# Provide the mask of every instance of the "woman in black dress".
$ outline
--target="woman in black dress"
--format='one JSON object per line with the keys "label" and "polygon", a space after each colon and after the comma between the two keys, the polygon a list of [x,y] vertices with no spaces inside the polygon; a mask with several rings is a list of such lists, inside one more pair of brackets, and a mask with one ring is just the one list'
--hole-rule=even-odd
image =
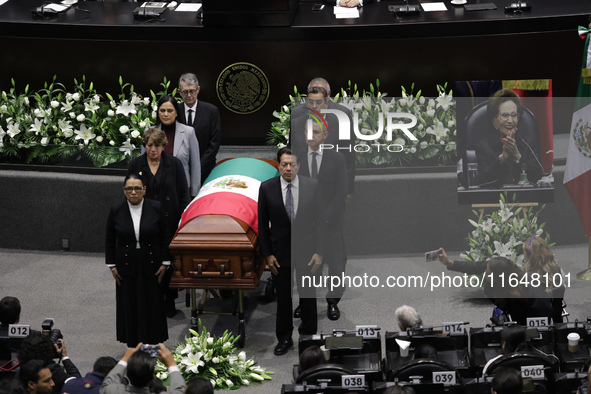
{"label": "woman in black dress", "polygon": [[160,283],[170,264],[170,257],[168,247],[170,239],[168,227],[159,202],[144,198],[147,189],[140,176],[135,174],[128,174],[124,183],[124,192],[126,199],[112,207],[107,221],[106,238],[106,263],[109,267],[116,282],[116,296],[117,340],[126,344],[130,347],[134,347],[140,342],[151,344],[163,343],[168,338],[167,325],[164,306],[164,298]]}
{"label": "woman in black dress", "polygon": [[[161,129],[151,128],[144,133],[142,140],[145,151],[142,155],[132,160],[129,165],[128,174],[138,173],[146,186],[145,199],[160,201],[167,222],[169,235],[168,244],[171,241],[178,227],[181,215],[186,207],[190,202],[190,194],[186,176],[182,162],[177,158],[164,152],[169,140]],[[165,293],[166,306],[166,315],[171,318],[176,312],[174,301],[177,296],[177,289],[168,289],[172,274],[172,270],[168,270],[162,282]]]}

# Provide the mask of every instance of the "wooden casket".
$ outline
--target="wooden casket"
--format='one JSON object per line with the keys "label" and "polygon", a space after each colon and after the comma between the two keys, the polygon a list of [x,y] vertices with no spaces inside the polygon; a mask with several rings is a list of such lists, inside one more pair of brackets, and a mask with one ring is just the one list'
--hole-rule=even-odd
{"label": "wooden casket", "polygon": [[202,187],[198,195],[185,210],[178,230],[169,247],[172,255],[174,271],[170,286],[174,288],[205,289],[254,289],[258,285],[264,266],[257,252],[258,226],[257,203],[260,183],[279,174],[275,161],[259,159],[240,158],[221,161],[214,169]]}

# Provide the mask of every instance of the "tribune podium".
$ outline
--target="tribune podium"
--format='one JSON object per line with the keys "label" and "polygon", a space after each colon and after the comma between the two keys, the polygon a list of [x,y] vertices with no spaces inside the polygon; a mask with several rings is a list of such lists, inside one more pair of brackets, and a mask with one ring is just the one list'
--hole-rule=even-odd
{"label": "tribune podium", "polygon": [[203,0],[203,25],[207,27],[209,26],[226,27],[253,26],[291,26],[298,8],[299,0],[258,0],[255,2],[247,2],[236,0]]}

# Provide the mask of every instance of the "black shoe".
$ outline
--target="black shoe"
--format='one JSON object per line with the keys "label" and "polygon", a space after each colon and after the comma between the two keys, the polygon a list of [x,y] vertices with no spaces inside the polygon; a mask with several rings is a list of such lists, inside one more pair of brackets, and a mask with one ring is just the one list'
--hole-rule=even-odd
{"label": "black shoe", "polygon": [[293,317],[297,319],[297,318],[301,318],[301,308],[298,304],[298,307],[294,310]]}
{"label": "black shoe", "polygon": [[330,304],[328,304],[327,315],[327,316],[329,319],[334,321],[339,319],[340,317],[340,311],[337,305],[332,303]]}
{"label": "black shoe", "polygon": [[291,338],[289,341],[282,341],[277,344],[274,350],[274,355],[279,356],[283,355],[287,353],[290,348],[291,350],[294,346],[293,340],[292,342]]}

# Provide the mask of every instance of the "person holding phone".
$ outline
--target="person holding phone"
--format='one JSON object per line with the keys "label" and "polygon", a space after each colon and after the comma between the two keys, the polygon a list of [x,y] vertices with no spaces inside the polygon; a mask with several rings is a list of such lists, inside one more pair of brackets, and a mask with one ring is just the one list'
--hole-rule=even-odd
{"label": "person holding phone", "polygon": [[[143,344],[139,343],[137,346],[128,348],[122,358],[109,373],[104,380],[100,392],[102,394],[148,393],[150,385],[155,377],[154,372],[157,358],[168,367],[169,377],[168,387],[165,392],[172,394],[184,394],[185,382],[171,352],[162,343],[158,343],[158,353],[155,358],[148,352],[140,350]],[[129,387],[125,382],[125,375],[129,381]]]}

